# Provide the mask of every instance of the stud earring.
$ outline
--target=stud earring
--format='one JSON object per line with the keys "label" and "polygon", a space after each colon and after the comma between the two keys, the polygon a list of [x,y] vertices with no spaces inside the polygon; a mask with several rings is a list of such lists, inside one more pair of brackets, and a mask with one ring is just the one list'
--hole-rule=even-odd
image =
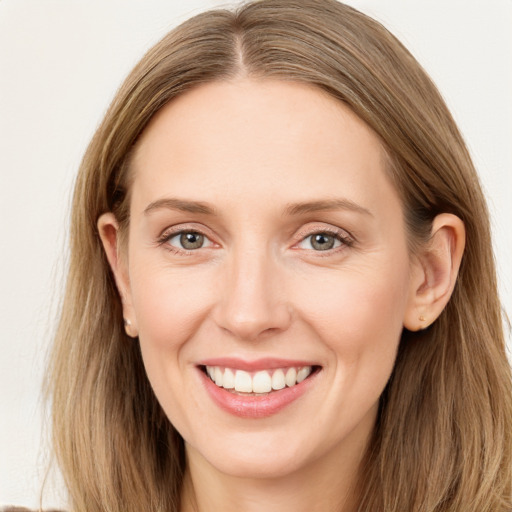
{"label": "stud earring", "polygon": [[134,338],[138,335],[133,332],[132,324],[130,320],[125,318],[124,321],[124,326],[126,334],[131,337]]}
{"label": "stud earring", "polygon": [[426,320],[424,316],[422,315],[419,316],[419,321],[422,322],[424,322]]}

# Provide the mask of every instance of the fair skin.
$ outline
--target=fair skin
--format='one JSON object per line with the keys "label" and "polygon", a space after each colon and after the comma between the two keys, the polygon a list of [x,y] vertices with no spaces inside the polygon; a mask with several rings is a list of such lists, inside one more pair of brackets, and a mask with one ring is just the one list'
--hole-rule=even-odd
{"label": "fair skin", "polygon": [[[409,253],[400,197],[385,174],[386,157],[378,137],[346,107],[315,88],[302,84],[239,78],[232,81],[206,84],[178,97],[155,116],[138,143],[132,169],[134,174],[127,245],[120,247],[117,221],[110,212],[101,216],[97,225],[122,298],[128,334],[139,337],[144,362],[151,385],[166,414],[185,440],[187,462],[182,511],[354,511],[353,495],[360,465],[375,423],[379,398],[391,374],[403,326],[413,331],[426,327],[438,317],[451,295],[464,245],[464,229],[460,219],[444,213],[433,222],[431,243],[413,255]],[[227,371],[248,373],[255,388],[256,373],[266,382],[280,369],[286,377],[303,368],[307,375],[304,381],[257,394],[223,388]],[[225,379],[214,384],[207,374],[208,369]]]}

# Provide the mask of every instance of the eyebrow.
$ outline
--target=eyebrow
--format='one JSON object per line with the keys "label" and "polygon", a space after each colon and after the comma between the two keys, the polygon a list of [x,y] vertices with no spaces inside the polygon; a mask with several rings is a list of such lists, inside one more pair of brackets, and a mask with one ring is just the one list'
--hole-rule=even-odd
{"label": "eyebrow", "polygon": [[[348,199],[343,198],[319,200],[304,202],[293,203],[286,206],[282,213],[287,216],[293,216],[324,211],[347,210],[371,216],[374,216],[368,209]],[[155,210],[162,209],[169,209],[192,213],[208,215],[217,215],[216,210],[207,203],[174,198],[162,198],[151,203],[145,208],[144,212],[145,216]]]}
{"label": "eyebrow", "polygon": [[143,214],[148,214],[153,211],[164,208],[169,209],[192,213],[211,215],[216,215],[216,210],[207,204],[208,203],[172,198],[163,198],[150,203],[145,209]]}
{"label": "eyebrow", "polygon": [[284,210],[284,214],[290,216],[324,211],[347,210],[371,216],[374,216],[368,209],[348,199],[342,198],[334,198],[336,199],[321,200],[306,202],[301,202],[288,205]]}

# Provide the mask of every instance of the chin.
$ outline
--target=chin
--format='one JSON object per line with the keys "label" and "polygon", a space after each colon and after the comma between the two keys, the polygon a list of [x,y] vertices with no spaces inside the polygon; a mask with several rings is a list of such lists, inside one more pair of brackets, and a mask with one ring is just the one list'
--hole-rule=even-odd
{"label": "chin", "polygon": [[[255,436],[251,439],[245,439],[242,443],[232,437],[224,442],[212,443],[210,439],[207,445],[187,450],[189,455],[195,458],[198,457],[222,473],[234,477],[252,479],[269,479],[281,478],[295,472],[308,463],[308,456],[302,447],[308,445],[307,441],[291,444],[289,435],[287,442],[273,436],[269,439],[268,431],[259,436]],[[238,434],[237,437],[244,434]]]}
{"label": "chin", "polygon": [[278,456],[270,457],[264,457],[260,454],[252,456],[252,454],[246,454],[242,457],[232,457],[209,462],[216,467],[219,471],[232,477],[247,479],[278,479],[283,478],[297,471],[304,464],[296,457],[288,457],[281,452]]}

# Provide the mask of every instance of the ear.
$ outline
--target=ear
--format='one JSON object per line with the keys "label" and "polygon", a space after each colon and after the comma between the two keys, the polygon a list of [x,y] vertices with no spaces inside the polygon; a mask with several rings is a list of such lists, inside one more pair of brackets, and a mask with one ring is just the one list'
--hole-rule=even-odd
{"label": "ear", "polygon": [[97,225],[98,231],[109,263],[115,279],[116,285],[122,301],[123,313],[126,333],[131,337],[138,337],[138,329],[131,299],[131,292],[127,264],[127,258],[121,254],[119,225],[113,213],[109,212],[101,215],[98,220]]}
{"label": "ear", "polygon": [[416,254],[411,273],[410,293],[404,319],[404,325],[408,330],[415,331],[426,328],[434,322],[442,312],[449,300],[454,288],[460,265],[465,245],[465,229],[462,220],[453,214],[444,213],[437,216],[432,223],[431,237],[428,243]]}

